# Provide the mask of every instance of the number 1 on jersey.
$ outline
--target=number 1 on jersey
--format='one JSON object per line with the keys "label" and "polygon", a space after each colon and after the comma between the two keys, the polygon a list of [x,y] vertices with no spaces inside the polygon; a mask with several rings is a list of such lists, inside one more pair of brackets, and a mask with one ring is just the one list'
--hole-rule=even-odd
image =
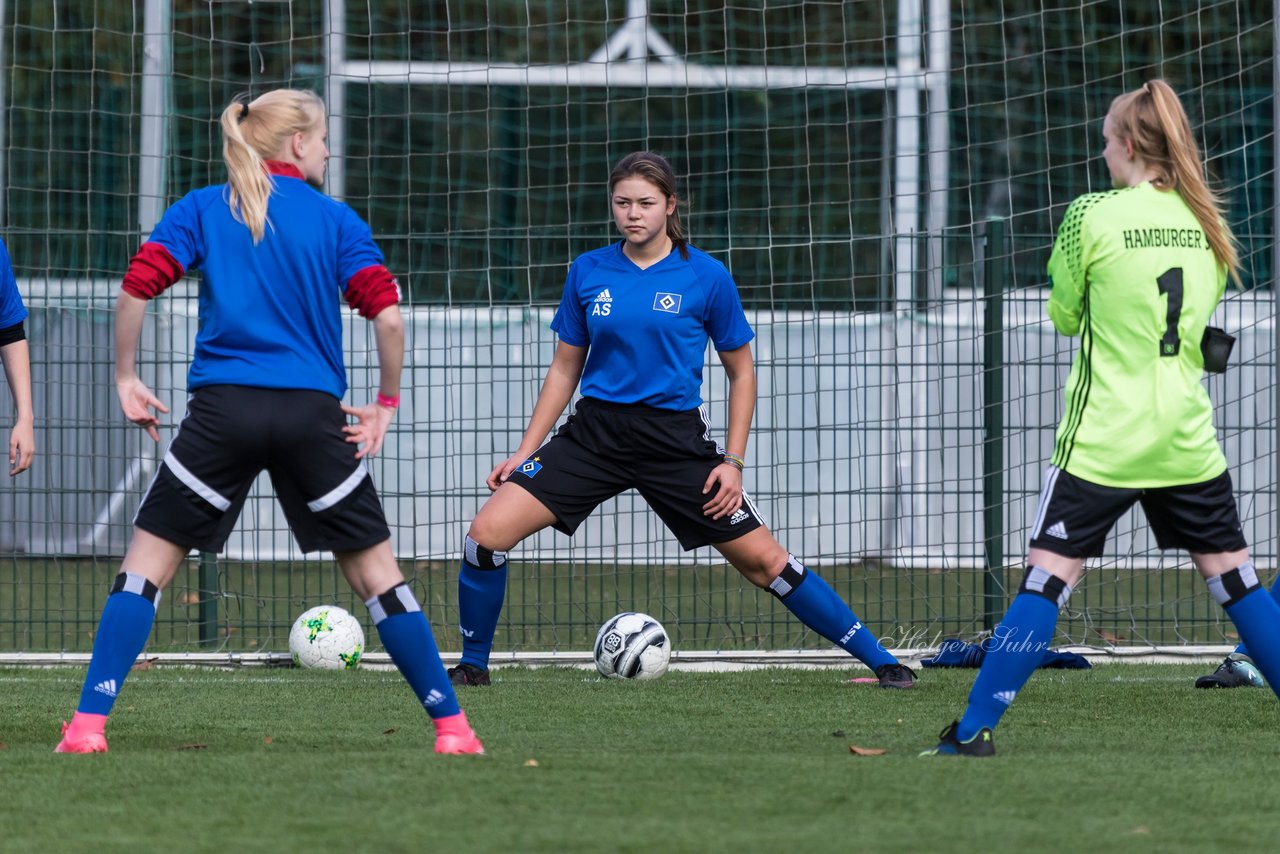
{"label": "number 1 on jersey", "polygon": [[1158,288],[1161,295],[1167,295],[1166,328],[1160,343],[1160,356],[1165,357],[1177,356],[1180,349],[1180,340],[1178,334],[1178,325],[1183,299],[1183,268],[1170,268],[1157,279]]}

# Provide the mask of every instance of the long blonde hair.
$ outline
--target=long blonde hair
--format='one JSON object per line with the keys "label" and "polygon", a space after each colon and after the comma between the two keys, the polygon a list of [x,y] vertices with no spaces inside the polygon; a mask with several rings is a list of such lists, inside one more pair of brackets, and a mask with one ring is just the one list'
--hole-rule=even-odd
{"label": "long blonde hair", "polygon": [[273,184],[263,161],[276,156],[293,134],[312,130],[324,117],[324,103],[315,93],[307,90],[277,89],[269,91],[250,101],[246,96],[238,97],[224,109],[220,119],[224,140],[223,151],[230,187],[228,202],[234,217],[250,229],[255,245],[262,240],[267,224],[267,207]]}
{"label": "long blonde hair", "polygon": [[1120,138],[1131,140],[1134,151],[1157,176],[1154,182],[1159,187],[1176,190],[1197,219],[1219,264],[1225,268],[1238,287],[1241,283],[1239,272],[1240,262],[1235,238],[1225,221],[1221,196],[1208,186],[1198,147],[1186,113],[1176,93],[1165,81],[1156,78],[1139,89],[1117,96],[1109,108],[1115,134]]}

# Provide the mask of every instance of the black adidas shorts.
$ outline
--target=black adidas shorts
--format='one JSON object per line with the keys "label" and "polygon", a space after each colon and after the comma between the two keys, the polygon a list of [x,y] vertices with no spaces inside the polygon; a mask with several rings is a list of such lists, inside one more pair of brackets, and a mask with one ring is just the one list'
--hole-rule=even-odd
{"label": "black adidas shorts", "polygon": [[198,388],[189,400],[187,411],[134,520],[138,527],[178,545],[213,552],[221,551],[235,524],[255,478],[265,469],[269,474],[281,507],[302,551],[359,551],[391,537],[378,496],[363,461],[355,459],[356,446],[345,441],[346,418],[337,399],[323,392],[216,385]]}
{"label": "black adidas shorts", "polygon": [[1160,549],[1181,548],[1193,553],[1214,554],[1241,550],[1248,547],[1239,520],[1230,475],[1226,472],[1210,481],[1173,487],[1142,489],[1108,487],[1084,480],[1051,465],[1047,470],[1036,517],[1031,529],[1030,546],[1073,558],[1097,557],[1103,554],[1106,537],[1117,520],[1137,502],[1141,505]]}
{"label": "black adidas shorts", "polygon": [[704,515],[703,506],[712,496],[701,493],[708,476],[723,460],[723,454],[711,438],[703,410],[670,411],[637,404],[615,404],[584,397],[556,434],[508,478],[531,493],[557,516],[556,528],[570,536],[600,503],[630,488],[636,488],[686,550],[731,541],[765,524],[746,491],[739,511],[717,520]]}

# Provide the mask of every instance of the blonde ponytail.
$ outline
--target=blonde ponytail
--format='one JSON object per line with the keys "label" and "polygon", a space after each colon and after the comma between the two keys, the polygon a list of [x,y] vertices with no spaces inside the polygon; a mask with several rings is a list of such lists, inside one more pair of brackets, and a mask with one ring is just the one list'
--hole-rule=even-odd
{"label": "blonde ponytail", "polygon": [[1224,267],[1237,286],[1241,285],[1239,270],[1240,263],[1236,241],[1225,220],[1222,199],[1207,183],[1198,147],[1185,111],[1175,91],[1164,80],[1152,80],[1139,89],[1117,97],[1112,103],[1110,110],[1113,125],[1118,136],[1132,141],[1135,153],[1157,174],[1156,185],[1164,188],[1176,190],[1198,221],[1219,264]]}
{"label": "blonde ponytail", "polygon": [[273,183],[263,162],[277,155],[294,133],[310,131],[324,116],[323,102],[312,92],[304,90],[276,89],[268,92],[251,101],[245,96],[236,99],[223,110],[220,120],[224,139],[223,154],[228,174],[229,192],[227,201],[236,220],[245,224],[251,231],[255,245],[263,239],[268,222],[267,211]]}

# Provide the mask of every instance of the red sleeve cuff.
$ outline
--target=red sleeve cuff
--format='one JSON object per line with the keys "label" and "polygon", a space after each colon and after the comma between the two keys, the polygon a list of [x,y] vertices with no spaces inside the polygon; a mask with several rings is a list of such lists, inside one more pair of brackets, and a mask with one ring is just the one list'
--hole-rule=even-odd
{"label": "red sleeve cuff", "polygon": [[184,276],[185,270],[162,244],[151,242],[145,242],[131,260],[122,284],[122,289],[130,295],[140,299],[148,300],[157,296]]}
{"label": "red sleeve cuff", "polygon": [[349,306],[363,317],[370,319],[375,317],[386,308],[400,302],[401,296],[398,282],[385,266],[378,264],[364,268],[351,277],[345,291],[345,298]]}

